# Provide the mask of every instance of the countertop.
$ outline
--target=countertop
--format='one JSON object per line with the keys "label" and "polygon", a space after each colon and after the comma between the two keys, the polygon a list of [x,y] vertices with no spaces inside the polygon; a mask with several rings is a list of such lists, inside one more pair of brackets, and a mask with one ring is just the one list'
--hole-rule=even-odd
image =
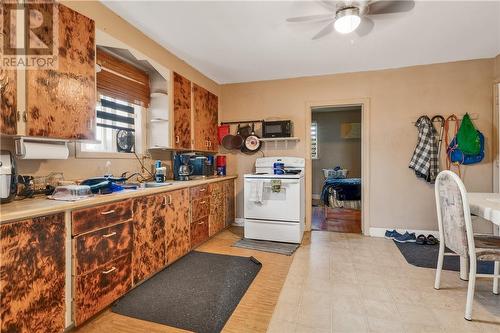
{"label": "countertop", "polygon": [[226,180],[238,178],[235,176],[216,176],[204,179],[185,181],[166,181],[173,184],[154,188],[143,188],[135,190],[125,190],[111,194],[103,195],[96,195],[90,198],[72,202],[51,200],[43,197],[14,201],[10,203],[0,205],[0,223],[10,222],[17,220],[25,219],[37,216],[46,215],[82,208],[123,200],[131,198],[171,191]]}

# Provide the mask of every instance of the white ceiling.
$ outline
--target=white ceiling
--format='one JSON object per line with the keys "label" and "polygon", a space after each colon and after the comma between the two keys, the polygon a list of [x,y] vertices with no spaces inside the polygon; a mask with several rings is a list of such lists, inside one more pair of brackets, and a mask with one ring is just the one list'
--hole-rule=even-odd
{"label": "white ceiling", "polygon": [[182,59],[218,83],[232,83],[361,71],[480,58],[493,57],[500,53],[500,1],[418,1],[412,11],[405,13],[380,15],[375,18],[375,27],[368,36],[360,37],[354,34],[340,35],[335,32],[317,40],[311,40],[312,36],[323,27],[326,23],[288,23],[284,19],[295,16],[328,13],[324,6],[312,1],[223,1],[219,2],[205,1],[196,2],[166,1],[105,1],[105,5]]}

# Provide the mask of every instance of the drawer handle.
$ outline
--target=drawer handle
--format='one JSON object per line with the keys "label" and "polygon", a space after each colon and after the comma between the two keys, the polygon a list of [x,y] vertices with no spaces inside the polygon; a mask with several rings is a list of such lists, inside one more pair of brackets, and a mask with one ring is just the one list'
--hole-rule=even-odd
{"label": "drawer handle", "polygon": [[106,212],[101,212],[101,215],[107,215],[115,213],[115,212],[114,208],[113,210],[105,211]]}
{"label": "drawer handle", "polygon": [[116,235],[116,232],[114,232],[107,234],[103,235],[104,238],[108,238],[112,236]]}
{"label": "drawer handle", "polygon": [[178,134],[175,138],[175,142],[178,143],[180,142],[180,137]]}
{"label": "drawer handle", "polygon": [[206,188],[202,188],[198,191],[201,192],[205,192],[206,190]]}
{"label": "drawer handle", "polygon": [[205,204],[207,202],[205,201],[201,201],[200,204]]}
{"label": "drawer handle", "polygon": [[172,196],[170,195],[168,195],[169,200],[168,204],[171,205],[172,205]]}
{"label": "drawer handle", "polygon": [[102,271],[103,274],[109,274],[116,270],[116,267],[112,267],[112,268],[106,271]]}
{"label": "drawer handle", "polygon": [[204,221],[197,223],[199,225],[204,224]]}

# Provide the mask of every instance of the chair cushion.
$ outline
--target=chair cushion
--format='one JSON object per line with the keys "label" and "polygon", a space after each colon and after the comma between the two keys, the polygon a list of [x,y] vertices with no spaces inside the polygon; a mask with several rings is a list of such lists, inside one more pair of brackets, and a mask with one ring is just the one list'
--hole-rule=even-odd
{"label": "chair cushion", "polygon": [[484,235],[475,235],[474,239],[476,250],[476,256],[478,260],[487,261],[500,261],[500,236]]}

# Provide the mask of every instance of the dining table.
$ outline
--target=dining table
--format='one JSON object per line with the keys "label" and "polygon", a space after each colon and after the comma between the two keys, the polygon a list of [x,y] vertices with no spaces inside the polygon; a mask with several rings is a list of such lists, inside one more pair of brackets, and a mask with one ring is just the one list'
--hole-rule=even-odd
{"label": "dining table", "polygon": [[[479,217],[492,223],[492,231],[493,235],[500,235],[500,193],[485,193],[469,192],[467,195],[471,214]],[[468,280],[469,264],[467,258],[460,257],[460,278],[464,280]],[[495,270],[497,275],[498,268],[498,264],[495,264]]]}

